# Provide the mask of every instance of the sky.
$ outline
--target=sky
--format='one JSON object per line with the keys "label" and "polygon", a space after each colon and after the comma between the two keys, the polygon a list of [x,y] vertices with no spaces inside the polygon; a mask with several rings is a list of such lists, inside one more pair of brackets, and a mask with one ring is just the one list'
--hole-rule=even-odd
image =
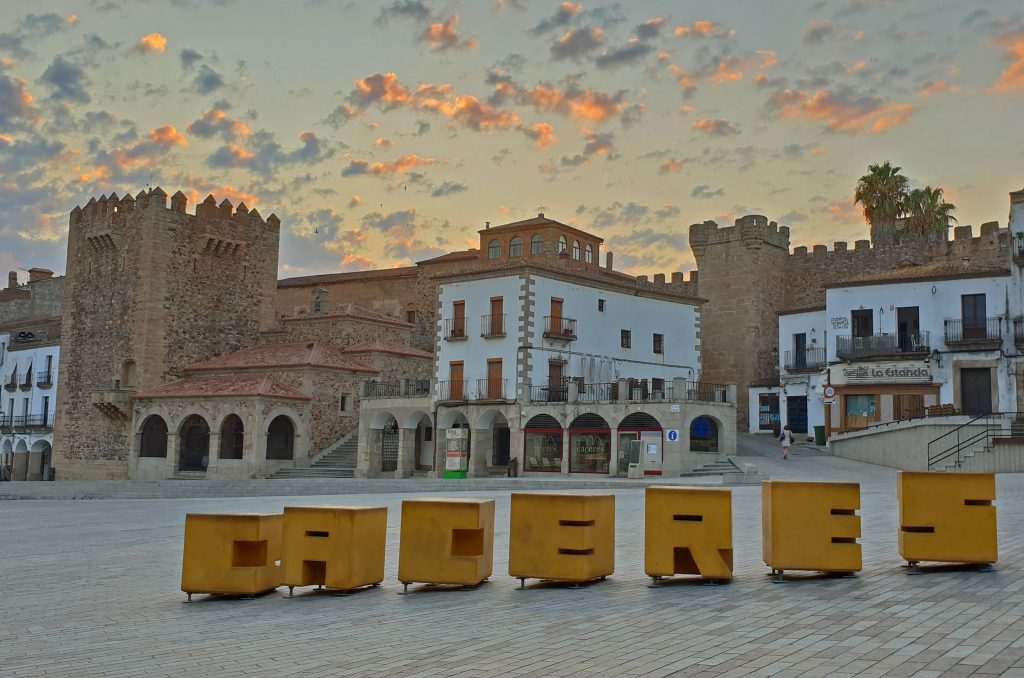
{"label": "sky", "polygon": [[867,227],[852,197],[857,180],[872,163],[888,161],[903,168],[913,186],[942,186],[963,225],[1007,220],[1009,192],[1024,187],[1024,6],[1017,0],[850,0],[555,2],[549,0],[385,1],[281,0],[5,0],[0,6],[0,271],[37,266],[64,272],[69,210],[105,193],[131,194],[152,185],[189,195],[189,211],[209,193],[282,220],[281,277],[399,266],[478,244],[477,230],[542,213],[601,236],[620,270],[649,275],[695,268],[687,242],[688,225],[711,219],[725,226],[743,214],[762,214],[792,229],[792,246],[867,238]]}

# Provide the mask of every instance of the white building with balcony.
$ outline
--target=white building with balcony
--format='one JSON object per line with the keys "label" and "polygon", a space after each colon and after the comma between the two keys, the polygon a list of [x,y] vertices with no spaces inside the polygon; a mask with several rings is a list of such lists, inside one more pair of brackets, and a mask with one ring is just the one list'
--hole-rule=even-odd
{"label": "white building with balcony", "polygon": [[[965,264],[942,263],[901,268],[839,282],[827,288],[825,309],[799,311],[780,315],[780,387],[760,389],[757,398],[767,412],[777,397],[777,420],[797,433],[812,432],[814,426],[825,426],[829,433],[864,429],[885,422],[914,419],[939,414],[981,415],[996,412],[1012,412],[1017,409],[1016,358],[1018,346],[1024,345],[1024,322],[1020,308],[1011,307],[1009,300],[1018,298],[1010,268],[979,267]],[[834,388],[834,397],[825,399],[824,387]],[[758,429],[770,428],[762,417]]]}
{"label": "white building with balcony", "polygon": [[0,328],[0,377],[4,381],[0,393],[0,466],[6,479],[21,480],[50,480],[53,419],[55,413],[61,317],[10,322]]}
{"label": "white building with balcony", "polygon": [[543,216],[481,231],[481,260],[476,267],[439,277],[435,376],[430,384],[375,385],[381,398],[365,392],[361,401],[359,475],[442,473],[450,434],[468,453],[469,475],[504,474],[511,464],[524,474],[579,474],[624,475],[632,462],[645,474],[677,475],[735,452],[735,386],[700,383],[699,301],[690,294],[692,287],[678,273],[669,284],[659,275],[653,284],[597,265],[601,239]]}

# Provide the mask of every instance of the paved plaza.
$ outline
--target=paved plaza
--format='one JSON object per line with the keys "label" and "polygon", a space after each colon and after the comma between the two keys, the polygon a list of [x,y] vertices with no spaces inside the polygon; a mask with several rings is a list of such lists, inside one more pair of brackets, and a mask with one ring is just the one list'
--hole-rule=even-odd
{"label": "paved plaza", "polygon": [[[835,459],[802,446],[784,463],[770,441],[742,437],[740,450],[773,479],[852,481],[861,482],[864,572],[852,579],[813,578],[774,585],[761,559],[760,490],[755,485],[733,488],[735,580],[724,587],[676,583],[652,590],[643,572],[643,494],[641,489],[616,489],[616,572],[609,580],[578,589],[539,585],[522,592],[507,574],[509,491],[472,492],[461,496],[492,497],[497,501],[494,576],[475,591],[416,589],[404,597],[396,578],[401,495],[392,494],[204,499],[0,502],[0,675],[145,676],[381,676],[878,675],[1024,675],[1024,475],[998,477],[1000,560],[994,572],[945,571],[909,576],[897,553],[896,474],[894,470]],[[179,589],[184,515],[189,512],[274,512],[286,505],[386,505],[389,509],[388,556],[384,586],[342,597],[309,591],[288,600],[286,588],[256,599],[217,599],[199,596],[189,605]]]}

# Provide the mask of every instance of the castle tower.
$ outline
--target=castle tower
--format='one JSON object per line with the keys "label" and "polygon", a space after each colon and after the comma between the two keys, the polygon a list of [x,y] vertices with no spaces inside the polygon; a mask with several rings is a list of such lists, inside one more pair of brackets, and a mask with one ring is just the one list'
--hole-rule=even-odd
{"label": "castle tower", "polygon": [[126,478],[132,414],[131,394],[139,388],[150,388],[179,377],[185,365],[255,344],[260,331],[273,326],[280,222],[273,214],[265,220],[242,204],[235,211],[226,199],[217,205],[212,195],[196,208],[196,215],[186,213],[187,198],[179,191],[167,206],[167,194],[158,187],[132,196],[91,198],[84,208],[76,206],[70,215],[62,330],[63,334],[54,436],[54,465],[61,479]]}
{"label": "castle tower", "polygon": [[689,242],[698,266],[699,275],[697,294],[709,301],[701,309],[700,343],[701,347],[702,381],[714,383],[736,382],[737,386],[737,423],[740,430],[745,430],[748,422],[748,386],[768,378],[778,377],[777,354],[772,351],[778,336],[778,311],[783,308],[786,284],[786,264],[789,253],[789,229],[758,215],[748,215],[736,220],[734,226],[721,228],[713,221],[691,225],[689,233]]}

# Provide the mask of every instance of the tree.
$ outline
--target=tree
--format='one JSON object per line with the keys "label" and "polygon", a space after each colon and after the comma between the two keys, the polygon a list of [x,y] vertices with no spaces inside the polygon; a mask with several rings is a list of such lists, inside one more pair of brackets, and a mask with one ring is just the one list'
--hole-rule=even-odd
{"label": "tree", "polygon": [[905,202],[905,214],[907,222],[907,229],[927,239],[931,239],[937,237],[942,238],[950,226],[958,221],[953,214],[957,208],[951,203],[945,202],[942,188],[927,186],[923,189],[914,189],[907,196]]}
{"label": "tree", "polygon": [[904,212],[904,205],[907,194],[907,178],[900,173],[901,167],[894,167],[887,161],[880,165],[869,165],[869,173],[860,178],[855,193],[855,202],[863,205],[865,215],[870,225],[870,236],[873,243],[889,242],[895,239],[896,221]]}

